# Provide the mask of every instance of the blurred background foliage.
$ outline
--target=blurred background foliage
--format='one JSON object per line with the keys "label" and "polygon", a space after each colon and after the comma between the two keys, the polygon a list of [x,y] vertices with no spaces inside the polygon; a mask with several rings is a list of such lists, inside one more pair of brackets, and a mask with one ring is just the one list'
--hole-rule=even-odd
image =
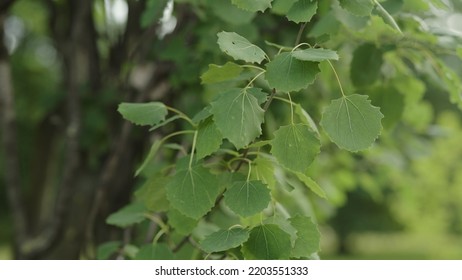
{"label": "blurred background foliage", "polygon": [[[282,16],[290,0],[273,0],[271,11],[255,14],[238,9],[228,0],[30,0],[2,1],[8,7],[1,10],[2,42],[7,52],[6,60],[10,66],[15,103],[20,182],[26,216],[28,236],[40,236],[57,219],[63,219],[50,245],[41,247],[32,254],[20,254],[13,244],[17,234],[6,190],[7,156],[4,148],[0,156],[0,193],[0,259],[18,258],[71,259],[91,257],[99,244],[116,247],[121,244],[106,242],[130,238],[145,242],[137,233],[108,226],[104,221],[108,215],[128,203],[135,189],[144,182],[132,177],[153,141],[162,134],[177,130],[174,123],[153,134],[124,122],[115,110],[120,102],[159,100],[192,116],[202,108],[222,85],[202,85],[199,78],[210,63],[221,64],[227,60],[216,44],[216,34],[223,30],[237,32],[273,55],[278,51],[267,43],[292,46],[300,27]],[[462,66],[462,2],[446,0],[395,0],[379,1],[395,19],[404,33],[401,37],[376,11],[371,18],[354,16],[345,12],[335,0],[319,1],[318,14],[307,26],[302,41],[337,50],[341,57],[336,67],[347,92],[367,94],[385,115],[383,133],[375,145],[367,152],[351,153],[339,149],[322,134],[323,150],[308,172],[326,192],[328,199],[323,200],[313,195],[306,201],[296,201],[315,216],[322,232],[321,258],[330,259],[462,259],[462,172],[461,88]],[[321,64],[322,71],[316,82],[303,93],[293,96],[319,122],[322,106],[341,95],[329,64]],[[59,202],[68,163],[69,138],[66,134],[74,117],[78,118],[78,147],[72,156],[78,158],[77,167],[73,170],[71,199],[65,200],[65,215],[59,215]],[[270,127],[285,122],[279,118],[287,107],[275,103],[263,125]],[[185,248],[180,254],[184,259],[195,256]],[[136,248],[125,247],[128,258]],[[372,61],[381,61],[375,74]],[[146,231],[150,225],[139,225]],[[188,139],[179,139],[182,146]]]}

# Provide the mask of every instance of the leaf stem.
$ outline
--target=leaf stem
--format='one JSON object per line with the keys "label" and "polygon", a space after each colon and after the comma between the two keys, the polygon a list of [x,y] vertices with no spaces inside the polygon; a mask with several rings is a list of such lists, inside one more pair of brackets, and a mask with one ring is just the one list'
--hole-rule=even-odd
{"label": "leaf stem", "polygon": [[402,35],[403,34],[402,31],[399,26],[395,20],[388,12],[377,0],[373,0],[373,1],[377,7],[377,8],[379,12],[390,24],[391,25]]}
{"label": "leaf stem", "polygon": [[246,64],[247,65],[239,65],[244,68],[249,68],[256,69],[261,71],[265,71],[266,70],[262,68],[254,65],[250,65]]}
{"label": "leaf stem", "polygon": [[244,89],[245,89],[249,88],[254,81],[260,76],[266,72],[264,69],[263,71],[258,74],[246,85]]}
{"label": "leaf stem", "polygon": [[287,50],[289,51],[293,48],[291,47],[281,45],[271,42],[265,40],[265,43],[269,46],[271,46],[277,48],[281,51],[282,50]]}
{"label": "leaf stem", "polygon": [[181,135],[184,134],[191,134],[197,132],[194,130],[182,130],[184,131],[180,131],[174,132],[168,135],[161,139],[161,142],[164,142],[169,139],[175,136]]}
{"label": "leaf stem", "polygon": [[301,48],[299,47],[306,45],[304,46],[309,46],[311,48],[313,47],[308,43],[301,43],[299,44],[298,44],[291,50],[292,52],[299,48]]}
{"label": "leaf stem", "polygon": [[294,122],[294,115],[293,104],[290,93],[288,92],[287,94],[290,102],[290,106],[291,118],[291,123],[292,125],[296,124]]}
{"label": "leaf stem", "polygon": [[333,65],[330,61],[331,60],[327,60],[327,61],[332,69],[335,76],[339,85],[340,89],[341,92],[343,97],[347,97],[346,96],[343,89],[341,82],[337,73]]}
{"label": "leaf stem", "polygon": [[194,154],[195,149],[196,145],[197,138],[198,132],[198,131],[197,129],[194,133],[193,141],[191,149],[191,154],[189,162],[189,170],[193,169],[192,168],[192,165]]}
{"label": "leaf stem", "polygon": [[246,181],[248,182],[250,181],[251,169],[252,169],[251,167],[252,161],[248,160],[247,163],[248,161],[248,172]]}
{"label": "leaf stem", "polygon": [[170,111],[175,113],[181,118],[185,120],[194,127],[196,127],[196,125],[187,115],[180,111],[172,107],[168,106],[165,107]]}

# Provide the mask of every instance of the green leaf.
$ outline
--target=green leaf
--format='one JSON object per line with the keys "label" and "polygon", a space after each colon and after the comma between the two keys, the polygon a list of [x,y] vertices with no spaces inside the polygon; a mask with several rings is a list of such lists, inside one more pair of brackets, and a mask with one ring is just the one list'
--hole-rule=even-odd
{"label": "green leaf", "polygon": [[197,220],[186,216],[176,209],[173,208],[169,210],[167,214],[169,225],[173,227],[176,231],[177,232],[182,235],[187,235],[191,233],[194,229],[196,226],[198,222]]}
{"label": "green leaf", "polygon": [[373,44],[369,43],[366,43],[356,48],[353,53],[353,57],[350,68],[350,76],[353,83],[356,87],[363,87],[371,85],[377,80],[380,74],[381,67],[383,63],[383,52],[379,49]]}
{"label": "green leaf", "polygon": [[260,11],[262,12],[267,9],[271,7],[271,2],[274,0],[251,0],[253,1],[245,0],[231,0],[232,3],[238,7],[244,10],[252,12],[256,12]]}
{"label": "green leaf", "polygon": [[221,82],[229,80],[239,76],[243,69],[241,66],[232,62],[228,62],[224,65],[220,66],[222,65],[209,64],[209,68],[201,77],[202,84],[209,84]]}
{"label": "green leaf", "polygon": [[369,94],[372,104],[379,107],[384,116],[382,123],[385,128],[391,128],[401,119],[404,109],[404,98],[402,94],[392,86],[384,86],[376,89],[370,92]]}
{"label": "green leaf", "polygon": [[146,167],[152,161],[159,150],[163,143],[161,140],[156,140],[152,145],[148,154],[148,155],[143,162],[140,167],[136,170],[135,175],[136,176],[138,176]]}
{"label": "green leaf", "polygon": [[112,225],[124,228],[140,222],[145,219],[145,215],[146,209],[143,203],[135,202],[124,207],[112,214],[106,219],[106,223]]}
{"label": "green leaf", "polygon": [[261,134],[261,125],[264,120],[264,112],[258,103],[258,99],[247,89],[239,89],[231,89],[221,94],[216,100],[211,103],[212,108],[211,111],[213,113],[215,122],[222,135],[235,145],[237,149],[243,148]]}
{"label": "green leaf", "polygon": [[274,189],[276,185],[275,170],[274,165],[275,163],[270,156],[259,155],[253,162],[252,170],[252,174],[254,179],[259,180],[266,184],[272,189]]}
{"label": "green leaf", "polygon": [[264,224],[252,229],[248,240],[243,246],[242,251],[246,259],[262,259],[266,260],[277,259],[288,259],[292,248],[290,235],[274,224]]}
{"label": "green leaf", "polygon": [[184,215],[196,219],[200,218],[208,212],[215,204],[216,199],[221,190],[217,178],[197,162],[191,164],[191,166],[188,166],[189,156],[178,161],[176,173],[175,173],[166,187],[167,197],[170,201],[170,205],[178,210]]}
{"label": "green leaf", "polygon": [[197,124],[202,121],[206,119],[210,116],[212,116],[212,113],[210,112],[211,108],[211,106],[206,106],[208,107],[205,107],[195,115],[192,119],[193,122]]}
{"label": "green leaf", "polygon": [[148,244],[141,247],[135,257],[136,260],[176,260],[175,256],[166,243],[158,243],[156,244]]}
{"label": "green leaf", "polygon": [[119,113],[127,120],[137,125],[148,125],[152,126],[164,120],[167,114],[167,110],[164,104],[160,102],[151,102],[149,103],[121,103],[118,108]]}
{"label": "green leaf", "polygon": [[211,117],[209,117],[204,121],[199,124],[197,137],[196,148],[196,153],[197,151],[196,158],[201,159],[206,156],[211,154],[219,149],[222,142],[223,137]]}
{"label": "green leaf", "polygon": [[309,114],[306,112],[300,104],[295,104],[294,107],[294,112],[298,117],[299,118],[301,123],[309,125],[310,129],[314,132],[315,132],[318,137],[320,136],[319,133],[319,131],[316,124]]}
{"label": "green leaf", "polygon": [[101,260],[106,260],[108,259],[121,248],[122,244],[120,241],[109,241],[111,242],[107,242],[98,246],[96,255],[96,259]]}
{"label": "green leaf", "polygon": [[280,91],[285,92],[297,91],[307,87],[308,85],[313,83],[319,71],[318,63],[315,62],[303,61],[296,59],[291,52],[284,52],[274,57],[274,59],[266,65],[267,71],[265,75],[270,87],[275,88]]}
{"label": "green leaf", "polygon": [[320,250],[320,233],[316,225],[312,222],[311,218],[299,215],[297,215],[289,219],[291,224],[297,231],[297,238],[295,242],[295,245],[291,253],[292,258],[293,257],[299,258],[303,257],[307,258]]}
{"label": "green leaf", "polygon": [[315,49],[316,48],[311,48],[309,49],[301,50],[297,50],[293,52],[293,55],[296,59],[306,61],[310,61],[319,62],[327,60],[338,60],[339,58],[336,52],[332,50],[319,48]]}
{"label": "green leaf", "polygon": [[166,194],[165,186],[168,182],[168,178],[164,177],[161,173],[156,173],[149,178],[135,193],[135,197],[140,201],[144,203],[145,207],[150,211],[157,212],[166,211],[169,207],[169,203],[167,199]]}
{"label": "green leaf", "polygon": [[330,10],[330,11],[323,15],[314,25],[309,31],[308,34],[311,37],[320,37],[324,35],[332,35],[337,34],[340,24],[335,15],[333,10]]}
{"label": "green leaf", "polygon": [[289,11],[293,4],[299,0],[274,0],[272,6],[271,12],[278,15],[286,15]]}
{"label": "green leaf", "polygon": [[316,14],[317,6],[317,1],[315,0],[299,0],[293,4],[289,10],[287,14],[287,18],[292,21],[298,24],[298,23],[303,22],[309,22],[314,15]]}
{"label": "green leaf", "polygon": [[251,12],[246,11],[239,8],[232,4],[230,0],[207,0],[206,7],[210,7],[214,14],[222,20],[227,23],[234,25],[242,25],[250,23],[256,14]]}
{"label": "green leaf", "polygon": [[382,128],[381,121],[383,116],[378,107],[372,106],[367,96],[354,94],[348,96],[344,96],[331,102],[329,106],[325,108],[322,117],[321,124],[331,140],[337,144],[341,148],[351,151],[357,151],[367,149],[375,140],[379,135]]}
{"label": "green leaf", "polygon": [[257,100],[258,104],[261,104],[267,101],[268,97],[268,95],[267,93],[262,91],[262,89],[258,88],[249,88],[248,87],[247,92],[254,96]]}
{"label": "green leaf", "polygon": [[234,182],[230,188],[224,193],[224,201],[229,208],[235,213],[243,217],[248,217],[258,213],[265,209],[268,205],[271,200],[270,191],[265,184],[260,181],[255,180],[253,181],[238,181]]}
{"label": "green leaf", "polygon": [[245,229],[239,228],[234,228],[227,230],[220,230],[211,234],[207,236],[200,242],[200,246],[205,252],[210,253],[216,252],[225,251],[229,249],[237,247],[246,241],[249,237],[249,231]]}
{"label": "green leaf", "polygon": [[266,57],[265,52],[257,46],[251,43],[245,38],[241,36],[234,32],[227,32],[223,31],[217,34],[218,38],[218,44],[221,50],[232,57],[236,60],[243,60],[250,63],[261,63]]}
{"label": "green leaf", "polygon": [[281,126],[278,130],[274,132],[275,137],[271,142],[272,147],[271,152],[282,166],[292,171],[305,173],[312,162],[320,150],[320,141],[310,129],[308,125],[302,124],[292,124],[285,126]]}
{"label": "green leaf", "polygon": [[355,15],[360,16],[366,16],[370,15],[374,6],[372,0],[339,0],[342,7],[346,10]]}
{"label": "green leaf", "polygon": [[327,197],[324,191],[313,179],[303,173],[297,172],[295,174],[299,180],[305,184],[309,189],[322,198],[327,199]]}

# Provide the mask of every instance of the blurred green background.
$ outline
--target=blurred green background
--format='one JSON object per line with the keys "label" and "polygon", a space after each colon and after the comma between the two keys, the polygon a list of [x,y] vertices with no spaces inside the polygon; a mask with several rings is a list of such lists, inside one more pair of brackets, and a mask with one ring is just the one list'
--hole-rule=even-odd
{"label": "blurred green background", "polygon": [[[159,100],[192,116],[208,101],[219,86],[202,86],[199,77],[210,63],[221,64],[227,60],[216,45],[216,33],[223,30],[237,32],[274,54],[277,50],[268,46],[264,41],[292,46],[300,27],[282,16],[286,3],[295,1],[274,0],[272,10],[256,14],[239,10],[228,0],[81,0],[1,0],[0,5],[1,48],[0,63],[8,67],[11,78],[1,69],[2,93],[11,82],[14,105],[1,100],[1,115],[5,121],[8,109],[15,111],[14,131],[6,120],[0,131],[1,137],[16,139],[19,183],[15,189],[20,193],[28,236],[42,237],[51,229],[48,237],[35,243],[41,250],[24,258],[53,259],[85,258],[84,250],[115,238],[124,238],[124,231],[105,225],[106,217],[129,201],[134,189],[139,183],[133,176],[154,137],[144,129],[127,125],[117,113],[117,105],[123,101],[137,102]],[[399,37],[378,13],[369,18],[350,15],[341,10],[337,0],[319,1],[318,15],[307,25],[302,41],[338,50],[341,58],[335,66],[348,92],[368,94],[374,104],[382,108],[384,129],[377,143],[367,152],[351,153],[341,150],[324,138],[322,152],[310,170],[311,175],[327,193],[328,201],[313,197],[310,203],[322,233],[321,259],[462,259],[462,125],[461,121],[462,71],[462,2],[445,0],[379,1],[396,20],[404,35]],[[12,175],[11,147],[4,140],[0,158],[0,259],[16,258],[13,240],[20,237],[14,226],[13,204],[7,195],[8,175]],[[339,95],[338,86],[328,65],[320,65],[323,69],[317,82],[301,94],[293,95],[319,122],[322,106]],[[379,64],[379,78],[365,87],[357,88],[349,81],[352,71],[368,74],[368,68],[352,69],[369,64],[372,54],[360,53],[364,60],[359,66],[353,63],[358,46],[366,43],[374,44],[383,50],[383,63]],[[270,126],[278,123],[278,112],[286,109],[275,106],[264,125]],[[75,136],[68,131],[77,127]],[[61,193],[67,193],[69,197],[61,199]]]}

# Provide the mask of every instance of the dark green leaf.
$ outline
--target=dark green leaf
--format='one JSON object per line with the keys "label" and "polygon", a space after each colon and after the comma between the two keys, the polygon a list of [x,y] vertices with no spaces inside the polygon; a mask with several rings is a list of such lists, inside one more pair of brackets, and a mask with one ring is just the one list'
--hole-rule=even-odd
{"label": "dark green leaf", "polygon": [[238,181],[234,182],[232,186],[224,193],[224,201],[229,208],[235,213],[243,217],[251,216],[260,212],[266,208],[271,200],[270,191],[261,181]]}
{"label": "dark green leaf", "polygon": [[217,177],[211,173],[197,162],[193,162],[189,167],[189,157],[180,160],[177,164],[177,170],[166,187],[167,195],[171,205],[178,210],[184,215],[196,219],[200,218],[212,208],[221,189],[218,183]]}
{"label": "dark green leaf", "polygon": [[262,12],[267,9],[271,7],[271,2],[274,0],[251,0],[253,1],[245,0],[231,0],[232,3],[238,7],[244,10],[252,12],[256,12],[260,11]]}
{"label": "dark green leaf", "polygon": [[249,231],[245,229],[239,228],[235,228],[228,230],[220,230],[209,235],[205,237],[205,239],[200,242],[200,246],[205,252],[210,253],[224,251],[238,246],[245,242],[249,237]]}
{"label": "dark green leaf", "polygon": [[225,22],[234,25],[241,25],[250,23],[256,14],[251,12],[240,9],[232,4],[230,0],[207,0],[207,4],[211,9],[215,15]]}
{"label": "dark green leaf", "polygon": [[221,82],[229,80],[234,78],[238,76],[243,70],[241,66],[232,62],[228,62],[224,65],[220,65],[210,64],[208,69],[201,77],[202,84],[208,84]]}
{"label": "dark green leaf", "polygon": [[290,235],[281,229],[277,225],[271,224],[264,224],[252,229],[248,240],[243,246],[242,251],[246,259],[261,259],[265,260],[278,259],[288,259],[292,248]]}
{"label": "dark green leaf", "polygon": [[300,104],[295,104],[294,107],[294,112],[298,117],[299,118],[301,123],[306,124],[308,125],[313,132],[315,132],[318,137],[319,137],[319,131],[316,124],[311,117],[303,108]]}
{"label": "dark green leaf", "polygon": [[149,178],[142,186],[142,187],[135,192],[135,196],[139,201],[143,202],[146,208],[150,211],[156,211],[154,212],[165,211],[169,209],[169,203],[166,196],[165,186],[168,182],[168,178],[164,177],[161,173],[156,173]]}
{"label": "dark green leaf", "polygon": [[303,173],[297,172],[295,174],[301,182],[303,182],[309,189],[322,198],[326,199],[327,197],[324,191],[313,179]]}
{"label": "dark green leaf", "polygon": [[156,140],[152,145],[149,152],[147,156],[139,168],[136,170],[135,175],[136,176],[137,176],[145,169],[148,164],[150,164],[159,150],[163,143],[161,140]]}
{"label": "dark green leaf", "polygon": [[282,166],[290,170],[297,172],[306,172],[308,168],[320,150],[320,141],[310,129],[308,125],[302,124],[291,124],[293,125],[282,126],[274,133],[275,137],[271,142],[272,147],[271,152]]}
{"label": "dark green leaf", "polygon": [[197,141],[196,146],[196,150],[197,154],[196,155],[197,159],[201,159],[206,156],[211,154],[219,149],[222,142],[223,137],[211,117],[208,117],[205,121],[201,122],[198,128]]}
{"label": "dark green leaf", "polygon": [[292,21],[296,23],[305,22],[309,22],[314,15],[316,14],[317,6],[317,1],[315,0],[299,0],[293,4],[289,10],[287,14],[287,18]]}
{"label": "dark green leaf", "polygon": [[321,124],[324,129],[332,141],[342,148],[351,151],[356,151],[366,149],[372,144],[379,135],[382,129],[381,120],[383,116],[378,107],[372,106],[367,96],[354,94],[353,95],[345,96],[332,101],[330,105],[326,107],[322,116]]}
{"label": "dark green leaf", "polygon": [[137,125],[148,125],[152,126],[164,120],[167,114],[167,110],[164,104],[160,102],[151,102],[149,103],[121,103],[118,108],[119,113],[127,120]]}
{"label": "dark green leaf", "polygon": [[298,1],[299,0],[274,0],[272,6],[271,12],[272,12],[279,15],[287,15],[287,14],[294,3]]}
{"label": "dark green leaf", "polygon": [[124,228],[140,222],[147,218],[145,216],[146,209],[143,203],[135,202],[124,207],[120,209],[116,212],[112,214],[106,219],[106,223],[116,226]]}
{"label": "dark green leaf", "polygon": [[350,76],[353,83],[356,87],[362,87],[372,85],[379,77],[380,72],[383,61],[383,54],[381,50],[377,48],[374,44],[369,43],[365,43],[354,50],[353,57],[350,68]]}
{"label": "dark green leaf", "polygon": [[339,0],[342,7],[351,13],[358,16],[366,16],[370,15],[374,6],[372,0]]}
{"label": "dark green leaf", "polygon": [[261,134],[261,125],[264,120],[264,110],[259,106],[257,98],[247,89],[232,89],[223,93],[211,104],[212,106],[211,112],[213,113],[215,122],[218,128],[224,137],[228,139],[239,149],[244,147]]}
{"label": "dark green leaf", "polygon": [[208,107],[205,107],[194,116],[192,120],[194,123],[198,123],[206,119],[213,114],[210,112],[211,108],[211,106],[206,106]]}
{"label": "dark green leaf", "polygon": [[236,60],[243,60],[250,63],[260,63],[264,60],[266,56],[264,51],[257,46],[251,43],[245,38],[241,36],[234,32],[227,32],[223,31],[217,34],[218,38],[218,43],[221,50],[232,57]]}
{"label": "dark green leaf", "polygon": [[275,163],[270,156],[258,156],[253,162],[252,170],[253,176],[254,174],[253,178],[261,181],[266,184],[272,189],[276,187],[275,169],[274,167]]}
{"label": "dark green leaf", "polygon": [[138,260],[176,260],[175,256],[168,246],[164,243],[159,243],[155,244],[149,244],[142,246],[136,255],[135,259]]}
{"label": "dark green leaf", "polygon": [[176,231],[177,232],[182,235],[187,235],[191,233],[194,229],[196,226],[198,222],[196,219],[191,218],[184,215],[176,209],[173,208],[169,210],[167,214],[169,225],[173,227]]}
{"label": "dark green leaf", "polygon": [[297,230],[297,238],[295,242],[295,245],[290,256],[299,258],[302,257],[308,258],[314,253],[318,252],[320,249],[320,233],[316,225],[312,222],[311,218],[298,215],[294,217],[290,218],[290,222],[293,227]]}
{"label": "dark green leaf", "polygon": [[97,250],[96,257],[98,260],[106,260],[108,259],[121,248],[122,244],[120,241],[109,241],[111,242],[107,242],[98,246]]}
{"label": "dark green leaf", "polygon": [[318,63],[315,62],[303,61],[296,59],[291,52],[285,52],[278,55],[270,62],[265,66],[267,67],[266,78],[271,88],[275,88],[280,91],[285,92],[297,91],[307,87],[309,84],[313,83],[319,71]]}
{"label": "dark green leaf", "polygon": [[384,86],[376,89],[370,92],[369,95],[371,99],[371,103],[376,106],[380,108],[380,110],[384,115],[382,123],[385,128],[392,128],[401,118],[403,113],[404,107],[404,99],[403,95],[398,92],[394,87],[390,86]]}

